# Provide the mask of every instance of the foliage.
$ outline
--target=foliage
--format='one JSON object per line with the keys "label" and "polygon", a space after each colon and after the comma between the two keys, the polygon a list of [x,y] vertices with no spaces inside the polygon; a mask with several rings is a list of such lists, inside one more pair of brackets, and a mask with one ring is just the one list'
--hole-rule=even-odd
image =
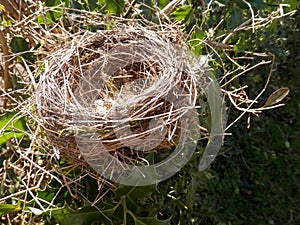
{"label": "foliage", "polygon": [[0,145],[2,145],[12,138],[16,138],[18,139],[22,137],[25,133],[27,129],[26,126],[26,122],[24,118],[25,117],[19,117],[16,111],[7,111],[1,118],[0,125],[3,129],[4,128],[1,132],[0,141]]}
{"label": "foliage", "polygon": [[[53,176],[54,171],[46,172],[41,169],[50,160],[42,148],[28,155],[28,162],[42,162],[35,176],[42,181],[35,197],[20,178],[24,176],[19,168],[8,168],[9,163],[25,168],[19,157],[18,148],[31,148],[28,135],[31,130],[26,124],[29,119],[23,117],[18,111],[7,110],[1,115],[0,158],[1,165],[0,214],[4,224],[17,215],[24,215],[21,220],[49,224],[162,224],[215,224],[219,225],[240,224],[300,224],[300,170],[299,166],[300,148],[300,104],[299,61],[300,57],[299,28],[300,21],[299,2],[294,0],[202,1],[192,0],[175,6],[170,11],[166,0],[153,1],[147,0],[130,1],[80,0],[46,0],[43,4],[44,9],[48,9],[45,15],[37,15],[35,22],[41,30],[62,24],[72,32],[77,32],[68,19],[69,14],[80,21],[81,28],[93,31],[114,26],[114,16],[130,19],[138,19],[143,24],[159,23],[163,21],[176,22],[187,35],[187,41],[196,54],[212,54],[215,76],[219,78],[231,71],[241,70],[248,65],[256,65],[259,61],[259,54],[272,52],[276,57],[272,72],[271,84],[262,97],[265,106],[269,106],[287,95],[287,87],[291,91],[284,107],[266,112],[257,117],[255,113],[246,113],[248,116],[233,124],[228,132],[233,133],[226,137],[222,152],[210,168],[203,172],[197,171],[198,162],[203,150],[201,144],[190,162],[175,176],[155,186],[139,187],[120,186],[112,190],[106,185],[99,191],[95,179],[88,176],[82,176],[82,167],[68,173],[66,161],[52,157],[50,161],[59,168],[61,173]],[[16,54],[18,63],[28,62],[33,68],[41,56],[33,53],[46,45],[39,42],[25,32],[13,33],[7,43],[11,52]],[[250,71],[247,76],[240,76],[230,85],[229,90],[236,90],[246,83],[249,88],[244,90],[248,96],[257,96],[264,87],[263,81],[267,78],[270,68],[266,66],[261,66]],[[16,14],[5,2],[0,1],[2,32],[10,28],[17,19]],[[80,13],[87,12],[99,12],[102,20],[110,21],[104,26],[102,22],[88,23]],[[229,124],[241,114],[230,107]],[[72,186],[72,181],[63,186],[59,180],[78,180],[78,186]],[[24,187],[27,192],[26,196],[14,195]],[[253,29],[255,21],[262,29]],[[293,14],[283,15],[294,10],[298,10]],[[237,59],[238,64],[232,63],[231,59]],[[23,14],[31,15],[27,9]],[[158,16],[165,9],[165,15]],[[106,194],[99,198],[99,192]],[[245,25],[248,29],[240,29]],[[222,79],[221,84],[227,84]],[[270,60],[269,56],[263,60]]]}

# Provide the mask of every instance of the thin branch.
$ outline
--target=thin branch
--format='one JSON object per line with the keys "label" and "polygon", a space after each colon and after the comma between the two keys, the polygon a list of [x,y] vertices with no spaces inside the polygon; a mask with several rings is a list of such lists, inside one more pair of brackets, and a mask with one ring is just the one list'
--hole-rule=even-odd
{"label": "thin branch", "polygon": [[241,0],[246,4],[247,4],[249,8],[251,13],[252,25],[252,30],[254,34],[255,28],[255,24],[254,20],[255,22],[254,16],[254,12],[250,3],[245,0]]}
{"label": "thin branch", "polygon": [[[0,37],[1,45],[3,53],[4,67],[3,75],[4,81],[4,91],[7,93],[13,87],[12,85],[10,71],[10,60],[9,49],[8,47],[6,38],[4,34],[3,30],[0,30]],[[4,107],[5,109],[7,104],[7,100],[5,97],[4,102]]]}
{"label": "thin branch", "polygon": [[243,71],[232,78],[220,87],[224,87],[229,84],[234,80],[244,74],[252,70],[257,67],[261,66],[262,65],[270,64],[273,61],[264,61],[264,60],[255,65],[247,69],[243,70]]}
{"label": "thin branch", "polygon": [[165,17],[167,18],[170,13],[183,1],[181,0],[176,0],[172,1],[169,3],[158,13],[158,17]]}
{"label": "thin branch", "polygon": [[123,17],[126,18],[127,18],[133,13],[135,4],[139,1],[137,0],[130,0],[132,1],[127,1],[129,2],[129,6],[126,12],[125,12]]}
{"label": "thin branch", "polygon": [[[275,55],[271,53],[268,54],[271,56],[272,56],[272,61],[270,71],[266,82],[263,88],[259,94],[256,97],[253,101],[247,108],[247,110],[241,110],[243,111],[240,116],[237,117],[231,124],[226,127],[225,131],[227,130],[245,115],[245,113],[248,113],[251,108],[260,97],[265,91],[270,81],[272,74],[274,64],[275,60]],[[263,110],[260,107],[258,111]],[[273,106],[273,108],[277,107],[278,106]],[[281,103],[278,107],[282,105]],[[231,97],[229,94],[229,98]],[[232,100],[231,102],[233,102]]]}

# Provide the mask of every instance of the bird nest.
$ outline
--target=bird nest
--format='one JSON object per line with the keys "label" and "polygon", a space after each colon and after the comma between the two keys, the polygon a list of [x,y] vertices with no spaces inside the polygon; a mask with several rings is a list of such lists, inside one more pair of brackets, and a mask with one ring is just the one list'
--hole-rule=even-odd
{"label": "bird nest", "polygon": [[[105,171],[108,165],[114,166],[114,172],[124,169],[124,165],[149,165],[154,162],[156,158],[162,159],[171,154],[179,143],[183,146],[194,140],[181,140],[183,136],[187,136],[187,130],[195,125],[190,121],[191,111],[195,112],[197,99],[201,96],[199,89],[199,76],[205,72],[204,68],[196,73],[191,69],[190,62],[193,58],[186,53],[184,44],[178,42],[180,33],[176,31],[156,31],[147,29],[126,27],[113,30],[100,31],[96,33],[87,33],[73,38],[66,47],[51,54],[45,62],[37,92],[37,110],[45,128],[45,133],[50,145],[59,150],[60,156],[66,159],[73,164],[89,165],[98,171]],[[110,162],[114,158],[114,165]]]}

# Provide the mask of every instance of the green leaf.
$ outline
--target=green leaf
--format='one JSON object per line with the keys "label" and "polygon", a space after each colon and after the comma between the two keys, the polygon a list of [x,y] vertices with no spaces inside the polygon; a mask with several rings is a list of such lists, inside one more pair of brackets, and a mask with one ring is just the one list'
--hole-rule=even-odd
{"label": "green leaf", "polygon": [[54,9],[52,10],[47,11],[45,15],[38,15],[37,18],[37,22],[40,24],[52,24],[59,20],[63,15],[63,8],[59,7],[63,2],[65,7],[69,7],[70,3],[69,0],[46,0],[44,4],[43,5],[48,7],[52,7]]}
{"label": "green leaf", "polygon": [[90,11],[93,11],[99,7],[98,2],[98,0],[88,0],[88,7]]}
{"label": "green leaf", "polygon": [[14,36],[11,41],[10,46],[12,50],[13,53],[18,53],[26,51],[30,50],[29,49],[29,43],[21,36]]}
{"label": "green leaf", "polygon": [[25,118],[23,117],[19,117],[17,116],[17,112],[15,111],[9,112],[11,111],[6,111],[5,114],[0,117],[0,128],[1,126],[0,135],[0,145],[4,144],[8,140],[11,138],[21,138],[24,134],[27,129],[26,124]]}
{"label": "green leaf", "polygon": [[296,9],[298,9],[296,8],[300,6],[300,1],[298,0],[285,0],[284,3],[289,5],[290,7],[289,6],[289,11],[291,11]]}
{"label": "green leaf", "polygon": [[94,207],[86,207],[77,211],[74,211],[70,209],[66,208],[61,209],[52,211],[51,214],[59,223],[61,225],[89,225],[97,221],[106,222],[104,221],[108,222],[108,216],[113,214],[118,205],[117,206],[107,210],[100,211]]}
{"label": "green leaf", "polygon": [[268,98],[263,107],[266,107],[274,105],[278,103],[284,99],[289,93],[289,88],[283,87],[285,88],[281,88],[273,92]]}
{"label": "green leaf", "polygon": [[45,0],[45,5],[49,7],[57,6],[62,3],[61,2],[60,0]]}
{"label": "green leaf", "polygon": [[0,204],[0,216],[1,216],[5,214],[21,210],[21,208],[19,204],[18,205],[4,204]]}
{"label": "green leaf", "polygon": [[20,53],[24,52],[25,53],[21,54],[22,57],[32,63],[36,60],[35,59],[33,52],[27,52],[30,50],[29,47],[29,43],[21,36],[14,36],[11,41],[10,44],[11,49],[13,53]]}
{"label": "green leaf", "polygon": [[37,18],[37,23],[40,24],[49,24],[49,25],[53,24],[57,21],[63,16],[63,12],[61,8],[56,8],[55,10],[51,11],[47,11],[45,15],[38,15]]}
{"label": "green leaf", "polygon": [[115,198],[118,199],[124,198],[125,199],[127,208],[132,212],[136,213],[138,211],[140,202],[143,202],[143,199],[151,199],[152,194],[156,192],[157,192],[156,185],[142,186],[130,186],[120,185],[119,187],[114,190],[113,190]]}
{"label": "green leaf", "polygon": [[232,10],[231,15],[231,28],[235,28],[243,22],[242,14],[242,10],[240,8],[236,7],[235,6]]}
{"label": "green leaf", "polygon": [[261,10],[265,8],[266,6],[263,0],[253,0],[249,1],[249,2],[253,8]]}
{"label": "green leaf", "polygon": [[123,10],[125,5],[125,1],[123,0],[110,0],[108,1],[107,2],[106,9],[109,14],[121,15],[119,14],[121,14]]}
{"label": "green leaf", "polygon": [[180,7],[175,11],[171,13],[172,18],[173,17],[178,21],[185,19],[191,12],[192,8],[190,5],[184,5]]}
{"label": "green leaf", "polygon": [[[82,10],[83,9],[83,5],[79,2],[75,0],[71,0],[70,3],[70,7],[74,9]],[[79,12],[74,12],[77,13]]]}
{"label": "green leaf", "polygon": [[197,186],[198,186],[198,179],[196,175],[193,175],[188,188],[187,201],[187,205],[190,210],[192,210],[193,207],[195,202]]}
{"label": "green leaf", "polygon": [[169,2],[169,0],[157,0],[157,4],[160,9],[163,9]]}
{"label": "green leaf", "polygon": [[169,225],[170,223],[170,219],[172,218],[170,218],[166,220],[158,220],[157,217],[134,217],[133,220],[134,218],[135,225],[151,225],[149,224],[154,225]]}
{"label": "green leaf", "polygon": [[156,186],[155,185],[143,186],[129,186],[121,185],[113,191],[115,195],[116,198],[119,198],[125,195],[129,196],[133,199],[135,200],[139,198],[150,196],[153,192],[157,192]]}
{"label": "green leaf", "polygon": [[44,189],[40,189],[37,191],[38,195],[39,198],[50,202],[53,198],[55,196],[56,192],[53,191],[48,189],[42,190]]}
{"label": "green leaf", "polygon": [[118,202],[120,203],[115,203],[114,205],[108,204],[102,201],[98,203],[97,202],[97,207],[90,207],[92,206],[82,208],[79,210],[73,210],[67,207],[62,208],[58,210],[52,210],[51,212],[51,216],[53,216],[57,221],[61,225],[89,225],[93,223],[94,222],[98,222],[100,221],[104,223],[102,224],[107,224],[108,221],[114,218],[114,214],[119,207],[121,203],[121,201]]}
{"label": "green leaf", "polygon": [[206,37],[205,33],[201,30],[198,28],[197,27],[191,35],[191,39],[189,43],[192,49],[194,54],[199,55],[203,54],[202,53],[202,49],[203,45],[202,40],[204,40]]}

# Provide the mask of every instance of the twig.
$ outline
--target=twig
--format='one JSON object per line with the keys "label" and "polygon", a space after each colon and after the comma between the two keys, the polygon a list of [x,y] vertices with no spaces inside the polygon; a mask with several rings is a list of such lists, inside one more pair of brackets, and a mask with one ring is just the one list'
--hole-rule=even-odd
{"label": "twig", "polygon": [[158,14],[158,16],[159,18],[164,17],[166,17],[167,18],[170,13],[183,1],[181,0],[176,0],[172,1],[165,6]]}
{"label": "twig", "polygon": [[206,44],[207,43],[212,46],[215,47],[227,50],[234,50],[234,46],[233,45],[229,45],[224,43],[220,43],[212,41],[206,40]]}
{"label": "twig", "polygon": [[123,17],[126,18],[128,18],[130,15],[134,10],[133,11],[135,4],[139,1],[137,0],[129,0],[131,1],[127,1],[129,2],[129,6],[127,11],[125,12]]}
{"label": "twig", "polygon": [[[247,110],[241,110],[243,111],[240,116],[237,117],[231,124],[226,127],[225,131],[227,130],[245,115],[245,113],[249,112],[249,111],[253,105],[260,97],[265,91],[270,81],[274,64],[275,60],[275,58],[274,54],[270,53],[269,54],[271,57],[272,55],[272,61],[270,71],[266,82],[262,90],[261,91],[256,97],[253,101],[252,104],[251,102],[247,108]],[[259,108],[259,112],[261,109],[262,108]],[[273,109],[275,107],[274,105]],[[230,95],[229,96],[230,98]],[[281,107],[281,104],[280,105]]]}
{"label": "twig", "polygon": [[17,153],[23,158],[32,164],[37,168],[41,170],[46,174],[47,174],[52,178],[53,178],[61,184],[63,183],[59,180],[59,179],[44,168],[43,168],[37,164],[37,163],[32,160],[27,156],[19,150],[17,150]]}
{"label": "twig", "polygon": [[245,0],[241,0],[246,4],[247,4],[249,8],[251,13],[252,25],[252,30],[254,34],[255,29],[254,14],[254,12],[250,3]]}
{"label": "twig", "polygon": [[[0,35],[1,45],[3,53],[4,65],[4,69],[3,73],[4,79],[4,90],[6,93],[9,92],[10,89],[12,89],[12,85],[10,73],[10,60],[9,49],[7,45],[7,41],[5,36],[2,29],[1,31],[0,29]],[[7,104],[7,98],[5,98],[4,101],[4,108],[6,108]]]}
{"label": "twig", "polygon": [[32,190],[30,191],[37,189],[39,189],[39,185],[35,185],[37,186],[29,187],[27,189],[23,190],[17,192],[4,197],[0,199],[0,202],[5,202],[5,200],[13,198],[25,193],[29,190]]}
{"label": "twig", "polygon": [[264,60],[255,65],[247,69],[243,70],[243,71],[232,78],[220,87],[224,87],[231,83],[231,82],[240,76],[252,70],[257,67],[261,66],[262,65],[270,64],[273,61],[264,61]]}

